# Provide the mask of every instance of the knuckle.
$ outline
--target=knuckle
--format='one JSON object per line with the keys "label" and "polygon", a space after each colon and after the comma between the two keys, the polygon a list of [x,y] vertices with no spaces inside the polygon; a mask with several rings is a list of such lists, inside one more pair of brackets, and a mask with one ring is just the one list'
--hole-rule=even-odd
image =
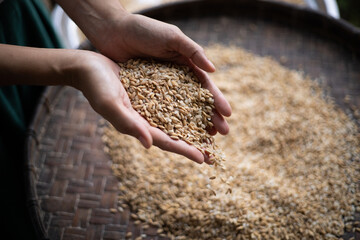
{"label": "knuckle", "polygon": [[177,26],[173,25],[170,25],[169,30],[168,41],[169,45],[177,45],[181,40],[183,34],[181,30]]}
{"label": "knuckle", "polygon": [[168,151],[174,148],[172,147],[173,145],[171,140],[167,139],[165,140],[164,140],[161,147],[163,150],[167,150]]}
{"label": "knuckle", "polygon": [[204,50],[203,47],[199,46],[197,46],[196,49],[195,49],[193,54],[191,58],[193,58],[199,55],[200,55],[204,54]]}
{"label": "knuckle", "polygon": [[171,29],[173,32],[173,33],[177,35],[182,34],[182,32],[179,27],[175,25],[171,25]]}

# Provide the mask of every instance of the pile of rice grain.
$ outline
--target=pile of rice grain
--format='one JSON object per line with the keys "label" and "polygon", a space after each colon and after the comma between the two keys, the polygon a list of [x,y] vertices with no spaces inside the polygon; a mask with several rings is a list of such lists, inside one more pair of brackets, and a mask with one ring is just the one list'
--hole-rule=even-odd
{"label": "pile of rice grain", "polygon": [[171,63],[160,63],[153,60],[130,59],[128,62],[119,64],[121,70],[119,74],[122,83],[128,95],[134,109],[149,122],[151,126],[158,128],[167,134],[173,139],[178,140],[182,140],[194,146],[204,154],[206,153],[214,163],[215,167],[219,166],[223,167],[224,155],[217,147],[212,136],[206,131],[213,126],[211,119],[215,107],[213,96],[209,90],[201,87],[201,83],[192,71],[186,66],[182,66]]}
{"label": "pile of rice grain", "polygon": [[180,239],[336,239],[344,233],[344,228],[351,231],[354,225],[353,216],[355,211],[360,212],[360,195],[357,183],[360,179],[360,137],[356,125],[324,95],[322,90],[316,83],[297,72],[288,70],[270,58],[259,57],[235,47],[213,46],[206,49],[207,54],[217,67],[217,72],[211,76],[233,106],[233,116],[229,118],[230,132],[227,136],[215,135],[216,142],[225,152],[228,160],[224,162],[232,185],[232,194],[219,193],[214,197],[208,189],[210,185],[214,188],[223,186],[218,178],[212,181],[208,177],[212,167],[205,164],[198,165],[180,156],[162,151],[155,147],[146,150],[134,139],[119,133],[111,127],[105,128],[104,139],[113,162],[113,171],[120,181],[120,189],[119,202],[129,204],[139,219],[162,229],[165,234]]}

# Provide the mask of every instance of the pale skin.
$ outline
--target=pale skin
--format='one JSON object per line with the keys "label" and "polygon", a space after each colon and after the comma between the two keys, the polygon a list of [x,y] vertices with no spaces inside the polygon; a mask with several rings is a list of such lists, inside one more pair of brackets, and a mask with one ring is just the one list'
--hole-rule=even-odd
{"label": "pale skin", "polygon": [[173,140],[159,129],[150,126],[132,107],[129,99],[119,79],[119,66],[114,62],[123,62],[131,58],[140,57],[148,57],[190,65],[198,76],[203,86],[213,93],[216,107],[213,118],[214,128],[209,130],[211,134],[227,134],[229,130],[228,124],[224,118],[231,115],[231,108],[221,92],[210,79],[206,73],[215,71],[213,64],[208,60],[202,48],[184,34],[175,26],[139,15],[127,13],[117,0],[98,1],[94,0],[59,0],[57,1],[78,25],[100,53],[81,50],[47,49],[24,47],[0,44],[0,85],[67,85],[76,88],[82,92],[89,102],[93,109],[110,122],[119,132],[130,135],[138,139],[144,147],[149,148],[154,145],[164,150],[180,154],[198,163],[209,162],[208,157],[192,146],[182,141]]}

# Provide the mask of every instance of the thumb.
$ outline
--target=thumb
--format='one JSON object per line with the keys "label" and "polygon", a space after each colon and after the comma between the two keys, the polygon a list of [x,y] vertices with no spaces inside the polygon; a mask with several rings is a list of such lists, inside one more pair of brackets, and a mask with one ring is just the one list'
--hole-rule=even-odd
{"label": "thumb", "polygon": [[112,119],[110,119],[111,124],[120,132],[125,134],[130,135],[138,139],[145,148],[149,148],[152,146],[153,142],[152,136],[151,136],[150,132],[147,127],[143,122],[141,118],[142,117],[138,115],[138,113],[133,110],[127,109],[119,109],[118,114],[112,114]]}
{"label": "thumb", "polygon": [[209,72],[213,72],[215,71],[215,67],[211,61],[207,58],[204,51],[202,47],[195,42],[180,31],[179,35],[178,36],[174,42],[174,48],[177,52],[191,60],[194,64],[205,71]]}

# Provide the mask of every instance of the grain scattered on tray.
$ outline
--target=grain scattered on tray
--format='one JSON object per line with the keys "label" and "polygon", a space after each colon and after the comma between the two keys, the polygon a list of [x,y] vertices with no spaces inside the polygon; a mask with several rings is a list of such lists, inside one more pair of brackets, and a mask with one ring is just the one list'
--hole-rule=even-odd
{"label": "grain scattered on tray", "polygon": [[217,72],[212,77],[232,105],[233,115],[228,120],[231,130],[228,136],[215,135],[216,142],[226,153],[227,159],[224,163],[232,176],[229,180],[232,184],[232,195],[221,192],[215,196],[206,188],[211,184],[221,181],[220,176],[210,181],[209,166],[195,164],[179,156],[153,148],[146,150],[132,138],[118,133],[111,126],[105,129],[104,140],[108,146],[110,155],[113,161],[113,171],[120,181],[120,188],[119,200],[130,205],[140,220],[161,228],[164,233],[173,235],[178,239],[336,239],[344,233],[345,226],[355,231],[353,213],[360,205],[360,196],[358,183],[360,176],[360,142],[359,131],[355,124],[323,94],[322,89],[313,81],[305,77],[299,72],[288,70],[270,58],[259,57],[235,47],[212,46],[207,49],[207,54],[217,67]]}

